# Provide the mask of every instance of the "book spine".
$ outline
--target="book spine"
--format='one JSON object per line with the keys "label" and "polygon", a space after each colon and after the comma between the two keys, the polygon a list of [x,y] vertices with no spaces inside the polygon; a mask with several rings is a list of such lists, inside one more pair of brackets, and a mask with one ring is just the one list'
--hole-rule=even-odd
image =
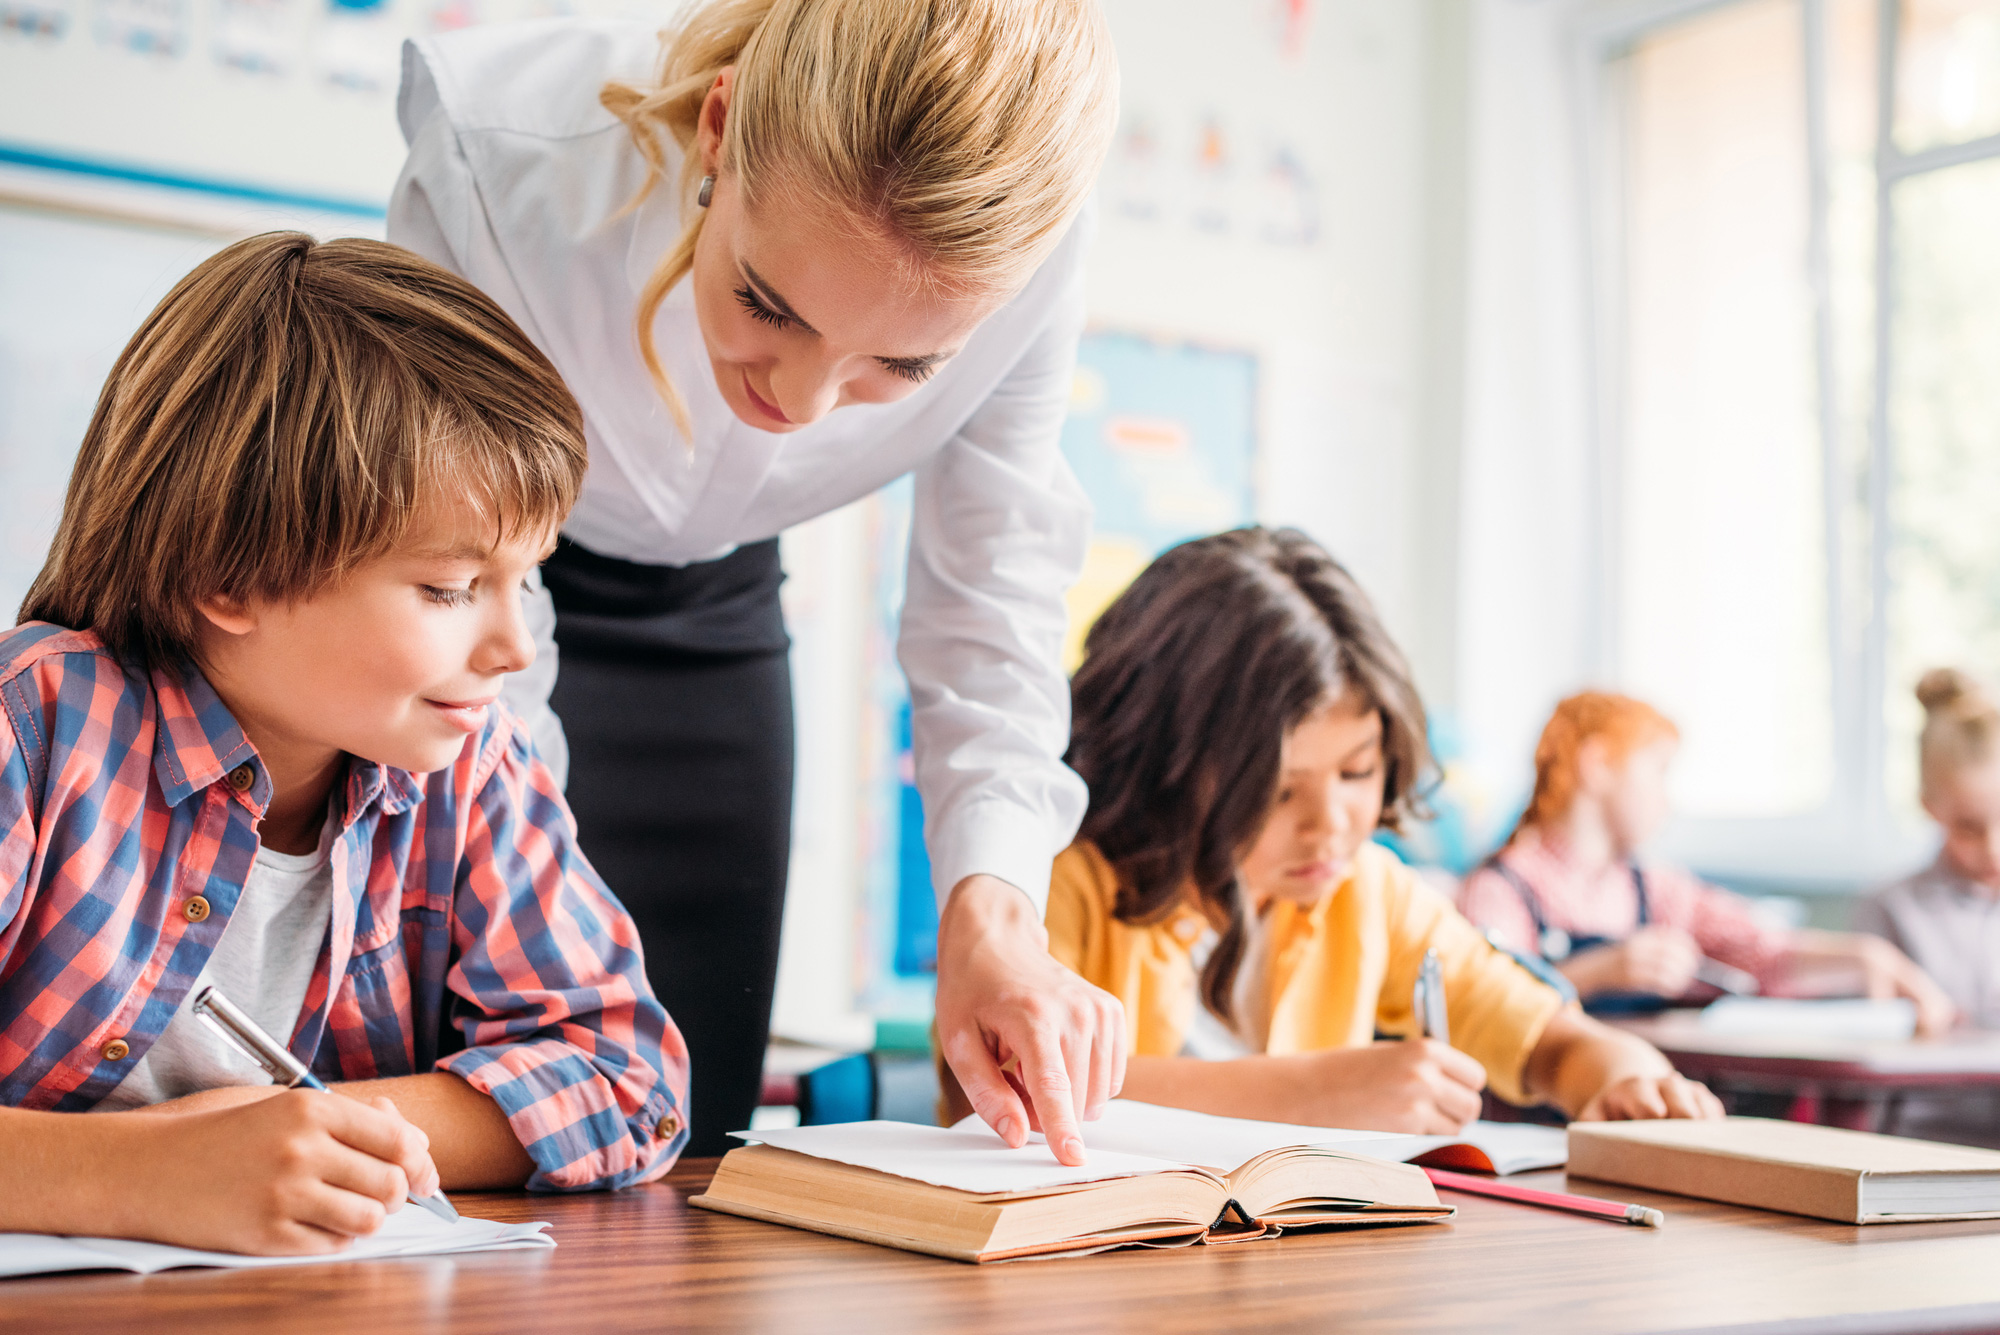
{"label": "book spine", "polygon": [[1590,1134],[1587,1127],[1570,1127],[1568,1174],[1687,1196],[1850,1223],[1864,1223],[1860,1211],[1860,1175],[1843,1170],[1749,1158]]}

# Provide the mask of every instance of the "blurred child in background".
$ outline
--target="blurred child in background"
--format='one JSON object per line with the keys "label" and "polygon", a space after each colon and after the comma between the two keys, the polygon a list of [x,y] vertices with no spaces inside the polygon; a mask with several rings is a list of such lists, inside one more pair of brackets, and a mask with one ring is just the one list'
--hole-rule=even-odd
{"label": "blurred child in background", "polygon": [[1911,957],[1932,976],[1972,1024],[2000,1029],[2000,706],[1972,677],[1951,668],[1927,672],[1915,691],[1927,714],[1919,743],[1922,805],[1940,827],[1944,839],[1933,865],[1885,889],[1862,904],[1856,925],[1887,940]]}
{"label": "blurred child in background", "polygon": [[[1138,1100],[1225,1115],[1406,1132],[1455,1131],[1479,1113],[1483,1085],[1512,1102],[1553,1102],[1574,1118],[1718,1116],[1721,1105],[1704,1087],[1681,1078],[1649,1044],[1596,1023],[1487,940],[1372,835],[1412,815],[1430,761],[1422,706],[1405,661],[1350,575],[1300,532],[1251,528],[1188,542],[1162,555],[1095,622],[1073,685],[1074,721],[1069,761],[1089,784],[1089,806],[1077,841],[1056,860],[1047,920],[1051,953],[1123,1003],[1132,1047],[1123,1094]],[[1449,1043],[1419,1030],[1411,997],[1428,950],[1438,954],[1445,988]]]}
{"label": "blurred child in background", "polygon": [[1684,996],[1702,979],[1783,992],[1809,974],[1835,979],[1871,997],[1907,996],[1916,1006],[1919,1030],[1928,1034],[1950,1027],[1954,1011],[1951,1001],[1907,956],[1883,939],[1862,934],[1786,929],[1761,921],[1747,902],[1677,867],[1634,860],[1670,814],[1665,778],[1678,747],[1678,731],[1666,717],[1639,699],[1588,691],[1560,702],[1536,746],[1536,782],[1530,804],[1506,845],[1465,881],[1459,907],[1501,945],[1544,957],[1570,981],[1588,1007],[1624,1011]]}

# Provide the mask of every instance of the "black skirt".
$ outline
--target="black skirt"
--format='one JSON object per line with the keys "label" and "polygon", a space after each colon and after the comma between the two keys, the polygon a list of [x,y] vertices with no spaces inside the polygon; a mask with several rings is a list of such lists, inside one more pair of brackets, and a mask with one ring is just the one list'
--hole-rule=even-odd
{"label": "black skirt", "polygon": [[636,922],[652,987],[687,1040],[692,1065],[691,1156],[719,1155],[732,1146],[725,1133],[746,1128],[758,1098],[771,1009],[789,856],[794,758],[791,680],[779,591],[783,577],[776,538],[747,546],[717,561],[670,568],[606,558],[564,539],[542,570],[555,604],[559,675],[550,701],[567,734],[570,756],[567,796],[578,822],[581,847]]}

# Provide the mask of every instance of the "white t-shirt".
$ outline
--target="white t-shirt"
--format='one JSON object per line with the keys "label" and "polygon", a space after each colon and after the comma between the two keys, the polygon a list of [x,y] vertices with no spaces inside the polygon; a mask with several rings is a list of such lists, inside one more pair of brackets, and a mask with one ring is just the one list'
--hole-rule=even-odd
{"label": "white t-shirt", "polygon": [[[1270,938],[1264,913],[1251,913],[1246,916],[1245,940],[1231,989],[1232,1020],[1226,1022],[1197,1000],[1183,1043],[1182,1055],[1207,1060],[1227,1060],[1262,1053],[1268,1045],[1270,1022]],[[1190,961],[1198,978],[1219,941],[1219,935],[1211,929],[1190,950]]]}
{"label": "white t-shirt", "polygon": [[103,1111],[125,1110],[162,1102],[214,1087],[269,1083],[268,1074],[189,1011],[193,999],[203,986],[212,984],[282,1044],[290,1040],[327,935],[331,910],[330,836],[323,836],[320,848],[312,854],[291,855],[260,847],[238,902],[215,949],[164,1031],[121,1083],[97,1107]]}
{"label": "white t-shirt", "polygon": [[[851,405],[786,435],[740,423],[720,394],[686,281],[669,292],[654,325],[659,355],[688,406],[693,438],[680,436],[639,353],[635,329],[639,292],[681,233],[680,151],[668,135],[657,138],[668,182],[633,207],[646,167],[627,130],[598,100],[608,78],[651,84],[659,66],[659,21],[563,19],[488,25],[427,37],[406,47],[398,114],[411,151],[388,208],[387,237],[471,280],[506,310],[560,371],[582,407],[590,457],[582,494],[563,531],[593,553],[667,567],[712,559],[840,507],[913,471],[916,486],[897,654],[911,685],[915,766],[935,884],[944,891],[974,872],[999,876],[1045,906],[1051,861],[1070,841],[1087,804],[1084,785],[1060,760],[1069,740],[1069,689],[1061,661],[1066,592],[1084,564],[1091,507],[1059,447],[1085,314],[1082,259],[1090,224],[1081,217],[1027,284],[973,333],[961,351],[916,392],[895,403]],[[526,608],[539,651],[534,667],[510,677],[504,691],[558,777],[566,771],[560,726],[546,704],[557,670],[553,605],[534,579]]]}

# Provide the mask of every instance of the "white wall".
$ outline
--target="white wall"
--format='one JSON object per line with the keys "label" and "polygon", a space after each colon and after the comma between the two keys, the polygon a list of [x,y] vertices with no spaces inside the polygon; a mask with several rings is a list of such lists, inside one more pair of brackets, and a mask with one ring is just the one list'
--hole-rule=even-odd
{"label": "white wall", "polygon": [[1598,664],[1590,611],[1594,590],[1594,457],[1591,444],[1586,219],[1569,34],[1574,4],[1472,0],[1469,45],[1464,364],[1455,675],[1469,768],[1502,802],[1531,785],[1533,746],[1555,700],[1589,681]]}
{"label": "white wall", "polygon": [[[1260,518],[1306,528],[1352,566],[1400,633],[1419,621],[1414,492],[1423,339],[1428,47],[1433,6],[1413,0],[1330,0],[1317,4],[1245,4],[1211,0],[1107,0],[1124,77],[1124,132],[1151,126],[1165,160],[1159,219],[1129,216],[1129,144],[1122,143],[1107,170],[1089,287],[1092,318],[1103,325],[1246,347],[1263,358]],[[1271,209],[1265,177],[1273,151],[1282,145],[1301,159],[1316,203],[1318,237],[1311,245],[1274,244],[1260,235]],[[1194,166],[1202,125],[1212,116],[1228,142],[1231,171],[1219,187],[1203,182]],[[1230,210],[1226,234],[1201,229],[1188,215],[1217,205]],[[1284,20],[1302,13],[1304,30],[1294,55],[1284,53]]]}
{"label": "white wall", "polygon": [[[1461,189],[1450,169],[1465,111],[1439,50],[1462,40],[1464,0],[1104,0],[1122,58],[1126,127],[1146,125],[1155,142],[1149,169],[1124,144],[1103,184],[1088,295],[1098,326],[1250,349],[1262,358],[1260,518],[1305,527],[1354,568],[1412,652],[1428,690],[1447,701],[1456,668],[1450,500],[1456,489],[1456,394],[1445,367],[1457,357],[1456,216],[1432,205]],[[0,49],[0,139],[326,197],[379,198],[401,157],[388,116],[388,89],[334,88],[308,54],[281,75],[214,69],[215,3],[189,5],[188,45],[176,62],[92,49],[87,28],[75,24],[58,46]],[[859,735],[869,513],[849,509],[787,535],[800,731],[799,809],[778,1003],[779,1029],[818,1037],[861,1036],[855,1005],[869,950],[861,904],[863,836],[855,776],[873,739]],[[280,221],[178,192],[153,192],[0,169],[0,199],[39,194],[114,213],[175,217],[197,231],[65,220],[60,241],[0,251],[0,288],[23,327],[89,283],[74,277],[100,249],[119,278],[114,296],[76,302],[66,343],[67,406],[23,435],[22,416],[0,400],[1,487],[25,497],[23,451],[42,461],[32,486],[43,510],[87,417],[87,399],[139,317],[178,272],[225,238]],[[384,13],[414,31],[446,12],[396,0]],[[16,339],[8,355],[26,369],[59,354]],[[171,113],[142,126],[126,106],[127,94]],[[1203,166],[1203,138],[1212,124],[1221,145],[1220,166]],[[19,528],[17,576],[39,562]],[[288,39],[302,53],[315,41],[309,24]],[[316,226],[315,231],[354,230],[354,219]],[[1151,218],[1127,206],[1150,198]],[[1288,153],[1291,176],[1273,172]]]}

